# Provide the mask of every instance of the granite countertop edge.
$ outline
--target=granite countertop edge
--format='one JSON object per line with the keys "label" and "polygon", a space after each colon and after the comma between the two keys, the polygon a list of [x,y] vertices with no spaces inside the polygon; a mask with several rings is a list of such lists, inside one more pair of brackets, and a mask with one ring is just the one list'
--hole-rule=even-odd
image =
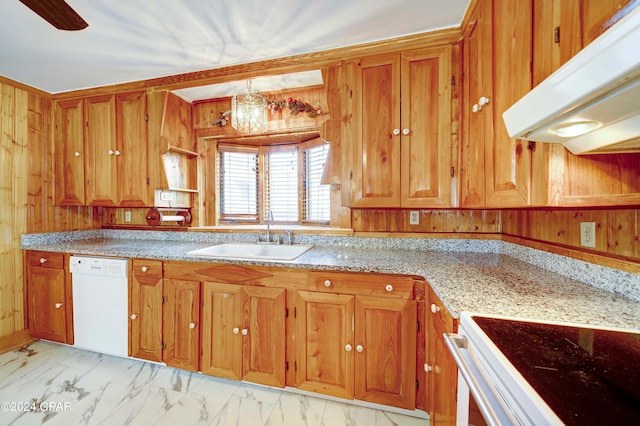
{"label": "granite countertop edge", "polygon": [[[90,232],[56,233],[49,238],[39,238],[40,233],[22,237],[21,249],[68,253],[76,255],[237,264],[284,268],[355,272],[370,272],[419,276],[426,280],[454,317],[465,311],[491,315],[500,315],[602,326],[640,329],[640,302],[624,295],[628,291],[635,295],[640,282],[638,274],[623,274],[615,279],[621,281],[620,287],[611,291],[589,285],[563,274],[527,262],[530,253],[521,256],[524,260],[503,253],[505,243],[493,240],[476,252],[477,247],[459,241],[448,247],[446,242],[436,242],[435,250],[425,242],[384,241],[393,246],[377,246],[373,239],[360,247],[353,238],[299,239],[298,243],[316,243],[313,248],[292,261],[252,259],[226,259],[188,255],[187,252],[224,242],[225,237],[217,241],[146,239],[134,233],[132,238],[113,238],[114,233]],[[230,237],[234,241],[244,239],[236,234]],[[514,252],[514,247],[507,247],[508,254]],[[392,244],[407,245],[398,248]]]}

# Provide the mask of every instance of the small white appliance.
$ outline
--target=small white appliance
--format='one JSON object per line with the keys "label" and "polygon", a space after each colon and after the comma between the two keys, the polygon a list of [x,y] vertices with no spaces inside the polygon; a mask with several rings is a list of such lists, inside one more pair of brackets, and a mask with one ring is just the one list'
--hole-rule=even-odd
{"label": "small white appliance", "polygon": [[70,256],[70,270],[72,277],[74,345],[79,348],[124,357],[128,355],[128,259]]}

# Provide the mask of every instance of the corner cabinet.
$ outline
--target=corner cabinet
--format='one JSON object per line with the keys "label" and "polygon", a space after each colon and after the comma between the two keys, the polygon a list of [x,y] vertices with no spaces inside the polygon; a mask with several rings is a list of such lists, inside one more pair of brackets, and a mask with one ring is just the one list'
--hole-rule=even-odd
{"label": "corner cabinet", "polygon": [[428,298],[427,321],[427,362],[424,367],[427,376],[428,390],[428,403],[430,418],[430,425],[451,425],[456,424],[457,377],[458,373],[456,363],[448,349],[443,337],[443,333],[453,333],[457,331],[457,321],[451,315],[433,290],[429,287]]}
{"label": "corner cabinet", "polygon": [[28,321],[29,333],[33,337],[69,344],[73,343],[72,305],[70,281],[66,278],[65,263],[65,255],[58,253],[27,251],[26,256],[26,277],[28,304]]}
{"label": "corner cabinet", "polygon": [[448,45],[364,58],[344,63],[342,71],[342,108],[343,121],[341,138],[343,142],[342,205],[353,207],[447,207],[451,205],[451,178],[452,100],[451,91],[452,69],[452,47]]}
{"label": "corner cabinet", "polygon": [[464,29],[463,86],[463,111],[464,133],[460,169],[462,186],[461,195],[461,206],[466,208],[481,207],[517,207],[530,205],[531,169],[531,151],[534,147],[527,142],[509,138],[501,114],[531,89],[532,0],[515,1],[501,0],[480,0],[472,5],[467,25]]}

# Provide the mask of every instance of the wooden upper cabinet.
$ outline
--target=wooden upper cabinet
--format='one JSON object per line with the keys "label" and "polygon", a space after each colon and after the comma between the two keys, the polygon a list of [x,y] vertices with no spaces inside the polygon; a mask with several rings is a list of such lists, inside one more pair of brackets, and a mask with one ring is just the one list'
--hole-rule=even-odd
{"label": "wooden upper cabinet", "polygon": [[356,62],[347,62],[342,73],[343,83],[343,107],[341,112],[348,122],[342,122],[343,183],[343,204],[355,207],[445,207],[450,205],[451,131],[451,46],[437,47],[364,58]]}
{"label": "wooden upper cabinet", "polygon": [[463,65],[464,69],[463,92],[464,141],[462,151],[462,207],[514,207],[527,206],[530,202],[531,153],[528,142],[509,138],[502,117],[503,112],[531,89],[531,82],[532,2],[528,0],[514,2],[507,0],[479,0],[471,12],[465,30]]}
{"label": "wooden upper cabinet", "polygon": [[432,48],[401,53],[401,134],[401,207],[444,207],[452,205],[451,194],[451,152],[452,118],[451,81],[453,75],[452,66],[452,46]]}
{"label": "wooden upper cabinet", "polygon": [[486,207],[518,207],[530,205],[531,165],[531,148],[527,141],[510,138],[502,117],[503,113],[531,89],[532,31],[532,0],[493,0],[493,7],[493,74],[493,95],[489,102],[492,106],[483,113],[493,112],[493,137],[485,139],[485,160],[486,186],[485,203]]}
{"label": "wooden upper cabinet", "polygon": [[117,148],[114,154],[117,161],[117,182],[120,207],[144,207],[150,205],[149,199],[147,166],[148,162],[147,133],[147,113],[146,92],[133,92],[116,95],[116,102]]}
{"label": "wooden upper cabinet", "polygon": [[80,98],[72,100],[60,101],[55,103],[55,154],[54,158],[55,164],[55,205],[77,206],[85,205],[85,151],[83,130],[85,125],[83,102]]}
{"label": "wooden upper cabinet", "polygon": [[640,5],[639,0],[582,0],[582,23],[583,45],[587,45],[613,25],[630,11]]}
{"label": "wooden upper cabinet", "polygon": [[[490,2],[475,3],[475,7],[470,13],[468,23],[464,29],[463,54],[463,108],[462,112],[463,122],[463,141],[461,149],[461,163],[460,167],[461,181],[461,207],[484,207],[485,201],[485,159],[484,140],[493,138],[492,106],[490,100],[493,95],[493,78],[491,33],[492,13]],[[482,97],[489,99],[489,103],[484,104],[481,110],[479,104]]]}
{"label": "wooden upper cabinet", "polygon": [[86,156],[86,200],[88,205],[103,206],[117,206],[119,201],[117,191],[116,142],[116,119],[115,94],[85,99],[84,104],[86,121],[85,132]]}

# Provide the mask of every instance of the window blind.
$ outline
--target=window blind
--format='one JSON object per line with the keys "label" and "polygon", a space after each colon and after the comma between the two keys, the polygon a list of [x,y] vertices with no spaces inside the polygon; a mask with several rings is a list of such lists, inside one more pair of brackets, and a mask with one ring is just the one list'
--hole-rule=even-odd
{"label": "window blind", "polygon": [[283,222],[299,222],[299,214],[298,165],[298,158],[297,149],[289,149],[283,150],[278,150],[265,153],[264,196],[263,204],[264,208],[263,217],[266,218],[269,211],[273,212],[274,221]]}
{"label": "window blind", "polygon": [[258,151],[241,152],[222,150],[221,148],[219,158],[221,200],[221,218],[226,219],[235,219],[258,220]]}
{"label": "window blind", "polygon": [[305,171],[304,178],[303,220],[317,222],[328,223],[330,219],[330,189],[329,185],[322,185],[321,180],[328,152],[329,144],[323,144],[303,151],[303,158]]}

